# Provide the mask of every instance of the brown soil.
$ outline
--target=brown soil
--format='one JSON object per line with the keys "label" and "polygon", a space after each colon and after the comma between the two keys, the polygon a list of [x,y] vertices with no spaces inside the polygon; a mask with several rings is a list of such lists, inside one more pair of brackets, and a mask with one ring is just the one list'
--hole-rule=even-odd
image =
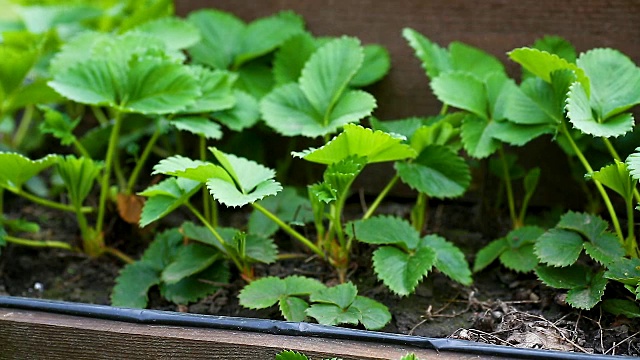
{"label": "brown soil", "polygon": [[[393,314],[393,319],[382,331],[433,337],[448,337],[511,346],[618,355],[640,355],[640,322],[603,313],[597,307],[590,311],[577,311],[563,303],[563,293],[541,285],[533,275],[513,273],[496,264],[474,276],[474,283],[470,288],[455,284],[442,274],[432,273],[418,287],[415,294],[402,298],[392,295],[372,274],[369,255],[372,249],[361,246],[356,251],[354,266],[350,278],[358,286],[360,294],[373,298],[387,305]],[[122,263],[108,256],[94,259],[60,250],[40,250],[7,245],[0,256],[0,295],[35,297],[109,305],[109,294]],[[455,243],[467,254],[474,254],[505,227],[496,217],[483,216],[476,206],[466,204],[448,203],[433,206],[429,219],[428,228]],[[276,308],[257,311],[246,309],[238,305],[237,295],[244,283],[237,276],[229,286],[188,307],[180,307],[162,300],[156,290],[150,292],[150,307],[155,309],[185,311],[205,314],[282,319]],[[335,275],[321,261],[285,260],[270,266],[259,266],[256,271],[260,275],[286,276],[292,274],[315,276],[327,283],[336,283]],[[28,208],[21,208],[44,225],[42,233],[50,239],[73,239],[77,237],[73,219]],[[140,254],[144,247],[140,240],[125,242],[119,238],[114,240],[120,249],[130,254]],[[384,212],[405,215],[409,207],[403,204],[385,206]],[[134,230],[127,224],[111,224],[120,233]],[[621,290],[614,284],[609,284],[607,295]],[[60,229],[66,229],[71,233],[61,234]],[[482,217],[494,221],[479,221]],[[145,237],[139,233],[136,238]]]}

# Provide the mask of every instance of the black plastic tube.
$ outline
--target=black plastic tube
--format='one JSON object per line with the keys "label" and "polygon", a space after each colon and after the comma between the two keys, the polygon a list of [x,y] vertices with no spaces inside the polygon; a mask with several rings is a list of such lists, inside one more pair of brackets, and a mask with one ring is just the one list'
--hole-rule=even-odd
{"label": "black plastic tube", "polygon": [[168,325],[246,331],[282,335],[329,338],[412,346],[436,350],[478,355],[497,356],[522,359],[556,359],[597,360],[628,359],[632,357],[600,355],[519,348],[479,343],[464,340],[429,338],[424,337],[344,328],[300,322],[290,322],[273,320],[194,314],[166,311],[123,308],[99,305],[7,296],[0,296],[0,307],[22,309],[134,323],[154,325]]}

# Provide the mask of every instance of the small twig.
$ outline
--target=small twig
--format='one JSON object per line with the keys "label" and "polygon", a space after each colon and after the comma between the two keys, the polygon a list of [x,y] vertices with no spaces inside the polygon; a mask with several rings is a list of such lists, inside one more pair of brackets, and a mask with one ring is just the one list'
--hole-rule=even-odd
{"label": "small twig", "polygon": [[518,313],[522,315],[538,319],[551,325],[560,335],[563,339],[572,345],[576,348],[585,353],[589,353],[588,351],[565,336],[561,329],[558,327],[553,323],[545,318],[544,317],[532,314],[525,313],[514,309],[514,312]]}
{"label": "small twig", "polygon": [[362,210],[362,213],[367,213],[368,209],[365,199],[364,189],[363,188],[359,188],[359,199]]}
{"label": "small twig", "polygon": [[478,337],[485,336],[486,336],[495,340],[505,345],[513,347],[513,344],[510,343],[490,333],[487,333],[480,330],[474,329],[458,329],[450,336],[448,337],[453,337],[453,334],[459,333],[461,330],[465,330],[478,336]]}
{"label": "small twig", "polygon": [[605,356],[609,351],[612,351],[612,355],[614,355],[615,354],[614,349],[624,343],[640,334],[640,331],[639,331],[635,333],[622,340],[622,341],[617,344],[614,343],[612,347],[605,352],[604,353]]}

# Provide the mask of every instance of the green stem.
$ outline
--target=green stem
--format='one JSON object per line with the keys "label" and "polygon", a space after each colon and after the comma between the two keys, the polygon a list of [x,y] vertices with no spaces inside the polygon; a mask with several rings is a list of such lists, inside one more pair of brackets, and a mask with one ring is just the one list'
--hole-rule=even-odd
{"label": "green stem", "polygon": [[[202,201],[203,205],[204,217],[210,221],[213,227],[218,227],[218,215],[217,202],[213,200],[206,186],[203,186],[202,191]],[[199,155],[201,161],[206,161],[206,138],[200,134],[199,141]]]}
{"label": "green stem", "polygon": [[427,207],[428,202],[428,198],[427,194],[420,192],[417,197],[416,202],[411,212],[411,221],[413,225],[414,229],[420,233],[424,230]]}
{"label": "green stem", "polygon": [[325,257],[324,253],[315,245],[305,237],[285,223],[272,213],[261,205],[257,203],[252,203],[251,205],[266,216],[277,224],[281,228],[290,235],[302,243],[311,250],[322,258],[324,259]]}
{"label": "green stem", "polygon": [[227,251],[227,244],[224,239],[202,214],[192,205],[188,201],[185,205],[201,222],[214,236],[219,243],[221,248],[224,249],[225,253],[234,263],[239,270],[244,270],[245,268],[240,260],[233,255]]}
{"label": "green stem", "polygon": [[13,138],[12,144],[14,148],[19,148],[27,134],[30,127],[33,119],[34,109],[34,105],[30,105],[24,108],[23,116],[20,121],[20,124]]}
{"label": "green stem", "polygon": [[522,226],[516,214],[515,203],[512,185],[509,170],[509,168],[503,146],[501,144],[498,149],[501,162],[502,166],[504,181],[506,189],[509,211],[512,222],[513,229],[517,229]]}
{"label": "green stem", "polygon": [[101,126],[102,125],[106,125],[109,121],[107,117],[101,109],[95,106],[91,106],[91,109],[94,116]]}
{"label": "green stem", "polygon": [[626,199],[627,221],[628,230],[626,244],[627,254],[634,258],[638,258],[638,250],[634,230],[635,225],[634,221],[634,217],[633,198],[628,198],[630,199]]}
{"label": "green stem", "polygon": [[533,194],[533,190],[532,192],[527,193],[523,199],[523,200],[518,217],[518,222],[522,227],[524,224],[524,222],[529,202]]}
{"label": "green stem", "polygon": [[73,144],[76,149],[80,155],[80,156],[90,159],[91,157],[89,153],[83,145],[75,138],[73,140]]}
{"label": "green stem", "polygon": [[[17,188],[5,188],[15,194],[23,197],[33,202],[43,206],[58,210],[72,212],[76,212],[77,210],[74,206],[70,205],[63,204],[43,198],[37,196],[30,193],[26,192],[21,189]],[[83,213],[90,213],[94,211],[94,209],[90,207],[82,207],[78,210]]]}
{"label": "green stem", "polygon": [[374,201],[361,219],[365,220],[370,218],[377,209],[383,200],[390,191],[395,185],[400,178],[400,177],[396,172],[396,174],[383,189],[378,195]]}
{"label": "green stem", "polygon": [[99,203],[98,214],[96,224],[96,231],[100,234],[103,230],[104,220],[106,212],[106,204],[109,192],[112,167],[118,146],[119,133],[122,123],[122,113],[116,110],[115,114],[114,125],[111,132],[108,145],[107,152],[105,159],[105,167],[102,175]]}
{"label": "green stem", "polygon": [[161,128],[159,123],[151,137],[148,141],[139,159],[137,160],[136,165],[133,170],[129,177],[126,189],[126,194],[128,195],[132,194],[134,187],[136,184],[140,173],[150,154],[152,149],[155,144],[161,133]]}
{"label": "green stem", "polygon": [[[598,180],[592,179],[602,198],[609,213],[617,235],[620,242],[624,245],[625,241],[618,218],[612,203],[602,184]],[[571,147],[587,172],[593,174],[593,170],[589,163],[571,136],[566,126],[566,123],[563,122],[560,127],[560,131],[565,135]]]}
{"label": "green stem", "polygon": [[112,255],[116,257],[125,263],[128,264],[134,263],[135,261],[134,259],[123,253],[117,249],[110,247],[104,247],[104,252],[105,252]]}
{"label": "green stem", "polygon": [[48,240],[33,240],[16,237],[8,235],[5,235],[4,238],[7,242],[32,247],[38,247],[57,248],[72,251],[77,250],[70,244],[65,242]]}
{"label": "green stem", "polygon": [[[615,160],[620,161],[622,162],[621,158],[617,152],[609,139],[603,137],[602,140],[609,152]],[[640,202],[640,191],[636,188],[633,189],[633,194],[637,202]]]}
{"label": "green stem", "polygon": [[208,228],[212,233],[219,243],[223,248],[227,245],[224,239],[203,215],[194,207],[189,202],[185,203],[185,204],[188,209],[202,222],[204,226]]}

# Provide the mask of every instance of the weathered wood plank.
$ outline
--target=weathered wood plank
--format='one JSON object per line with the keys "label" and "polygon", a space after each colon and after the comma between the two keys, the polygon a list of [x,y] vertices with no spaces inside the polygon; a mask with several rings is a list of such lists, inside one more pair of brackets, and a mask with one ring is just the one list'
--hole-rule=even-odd
{"label": "weathered wood plank", "polygon": [[452,0],[447,1],[401,0],[394,1],[362,0],[339,1],[329,0],[302,1],[296,0],[272,0],[250,1],[224,0],[211,1],[201,0],[182,0],[176,2],[177,12],[183,16],[195,9],[212,7],[231,12],[246,21],[273,14],[279,10],[290,9],[302,15],[311,31],[318,36],[350,35],[359,37],[365,43],[380,43],[390,50],[393,69],[383,81],[369,89],[376,97],[379,105],[375,115],[383,119],[396,119],[409,116],[424,116],[437,114],[440,105],[430,91],[427,80],[413,52],[401,36],[402,28],[410,27],[424,34],[431,39],[445,46],[452,41],[459,40],[481,48],[497,56],[508,65],[512,75],[518,76],[516,66],[507,60],[506,52],[532,43],[535,39],[545,35],[560,35],[572,42],[580,52],[596,47],[614,47],[627,54],[636,62],[640,62],[640,27],[636,25],[640,16],[640,2],[636,0],[562,0],[488,0],[484,1]]}
{"label": "weathered wood plank", "polygon": [[315,359],[337,356],[347,360],[397,359],[409,352],[413,352],[423,359],[451,360],[456,359],[498,359],[494,357],[449,353],[440,353],[430,350],[383,344],[330,339],[275,335],[225,330],[154,325],[146,325],[32,311],[0,308],[0,359],[92,359],[259,359],[264,360],[273,359],[275,354],[283,349],[303,351]]}

